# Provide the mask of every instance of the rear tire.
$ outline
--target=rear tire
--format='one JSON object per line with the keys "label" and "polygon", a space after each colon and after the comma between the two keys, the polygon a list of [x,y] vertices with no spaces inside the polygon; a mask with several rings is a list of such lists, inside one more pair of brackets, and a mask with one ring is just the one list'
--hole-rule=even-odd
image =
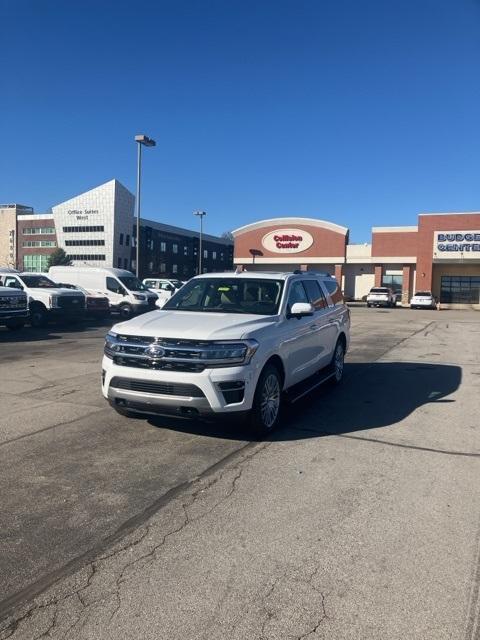
{"label": "rear tire", "polygon": [[367,307],[370,308],[372,305],[369,303],[367,303]]}
{"label": "rear tire", "polygon": [[334,352],[332,358],[330,366],[333,374],[332,381],[334,385],[338,385],[342,382],[344,369],[345,349],[344,345],[343,340],[339,339],[336,344]]}
{"label": "rear tire", "polygon": [[282,380],[277,368],[271,364],[267,364],[264,368],[259,378],[255,392],[251,413],[251,427],[254,435],[258,438],[262,438],[270,434],[278,427],[281,417],[282,391]]}

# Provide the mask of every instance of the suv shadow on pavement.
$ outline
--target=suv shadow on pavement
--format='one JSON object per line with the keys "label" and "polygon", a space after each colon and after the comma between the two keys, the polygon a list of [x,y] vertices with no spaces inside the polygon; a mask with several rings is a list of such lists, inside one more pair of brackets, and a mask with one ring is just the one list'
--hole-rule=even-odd
{"label": "suv shadow on pavement", "polygon": [[[335,389],[327,383],[313,391],[294,404],[285,403],[282,426],[265,439],[269,441],[284,441],[310,438],[391,426],[401,421],[423,405],[440,402],[447,403],[456,401],[448,397],[458,389],[461,383],[462,373],[460,366],[411,362],[381,362],[377,363],[354,363],[345,365],[345,375],[343,383]],[[255,440],[247,428],[247,420],[224,415],[220,418],[211,421],[185,420],[160,416],[147,418],[152,426],[196,435],[237,440]]]}

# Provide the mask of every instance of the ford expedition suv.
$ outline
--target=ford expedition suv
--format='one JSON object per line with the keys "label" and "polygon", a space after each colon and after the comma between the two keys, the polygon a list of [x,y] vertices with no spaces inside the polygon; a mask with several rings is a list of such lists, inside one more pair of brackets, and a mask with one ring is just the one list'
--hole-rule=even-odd
{"label": "ford expedition suv", "polygon": [[305,272],[283,273],[242,272],[237,274],[206,274],[193,278],[158,310],[116,325],[106,336],[102,369],[102,394],[118,412],[124,415],[170,413],[186,417],[231,414],[247,412],[256,435],[265,435],[276,427],[280,420],[283,393],[303,395],[328,379],[338,383],[342,378],[345,354],[349,344],[350,315],[335,279],[328,275]]}

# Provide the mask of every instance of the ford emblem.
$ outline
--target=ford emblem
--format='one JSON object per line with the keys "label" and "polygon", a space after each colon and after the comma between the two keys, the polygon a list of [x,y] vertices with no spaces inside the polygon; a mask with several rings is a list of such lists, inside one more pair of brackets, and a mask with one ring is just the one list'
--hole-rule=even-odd
{"label": "ford emblem", "polygon": [[158,359],[162,358],[165,354],[165,349],[159,345],[158,344],[154,344],[149,346],[149,347],[145,349],[145,354],[151,358],[154,359]]}

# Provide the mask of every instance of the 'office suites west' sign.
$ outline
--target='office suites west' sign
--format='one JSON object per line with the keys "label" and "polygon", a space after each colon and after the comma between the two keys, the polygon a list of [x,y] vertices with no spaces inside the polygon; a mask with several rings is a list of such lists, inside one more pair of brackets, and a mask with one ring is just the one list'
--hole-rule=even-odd
{"label": "'office suites west' sign", "polygon": [[436,232],[434,234],[434,248],[433,246],[434,257],[438,259],[475,259],[480,260],[480,230],[475,230],[467,231],[464,230],[460,231]]}

